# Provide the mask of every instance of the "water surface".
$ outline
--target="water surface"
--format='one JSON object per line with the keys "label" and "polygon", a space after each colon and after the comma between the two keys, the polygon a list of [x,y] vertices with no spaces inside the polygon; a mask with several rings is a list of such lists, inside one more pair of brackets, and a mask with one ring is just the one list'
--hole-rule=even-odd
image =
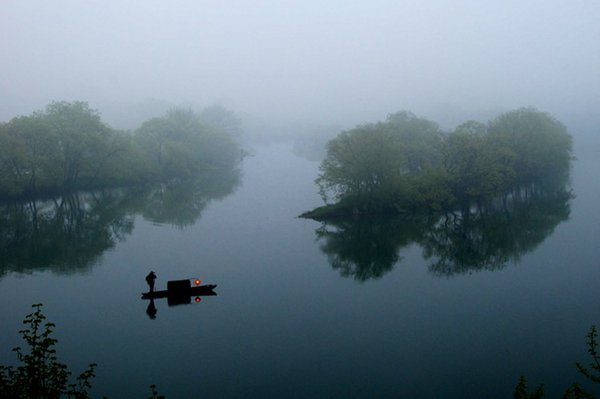
{"label": "water surface", "polygon": [[[590,325],[600,323],[598,242],[600,221],[596,194],[600,189],[598,160],[588,156],[577,160],[573,173],[573,199],[558,195],[542,196],[515,206],[512,213],[491,213],[482,218],[450,225],[427,219],[390,219],[325,225],[295,216],[322,203],[314,185],[318,164],[292,154],[290,145],[257,147],[254,157],[245,158],[240,176],[231,176],[222,184],[206,182],[196,187],[167,187],[139,192],[100,192],[38,204],[37,230],[32,228],[31,210],[13,208],[3,213],[0,282],[3,322],[0,326],[0,363],[13,362],[12,346],[20,344],[17,332],[32,303],[43,303],[48,318],[56,323],[60,358],[78,372],[91,362],[99,363],[93,393],[114,398],[147,397],[152,383],[168,398],[305,397],[423,398],[510,397],[520,375],[526,375],[531,386],[544,382],[548,397],[557,397],[574,381],[582,381],[573,363],[587,360],[585,336]],[[144,277],[152,269],[158,274],[157,288],[165,287],[167,280],[196,277],[217,286],[215,297],[203,297],[199,303],[169,307],[164,299],[156,301],[156,319],[150,319],[140,293],[146,289]]]}

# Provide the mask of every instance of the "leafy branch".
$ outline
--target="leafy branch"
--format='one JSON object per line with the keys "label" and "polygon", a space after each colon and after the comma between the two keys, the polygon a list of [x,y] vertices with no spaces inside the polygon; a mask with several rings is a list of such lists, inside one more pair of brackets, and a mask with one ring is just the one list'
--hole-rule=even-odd
{"label": "leafy branch", "polygon": [[87,369],[78,376],[75,383],[69,385],[69,378],[72,374],[66,365],[58,361],[55,348],[57,340],[51,336],[55,327],[54,323],[48,322],[42,312],[42,304],[33,304],[34,312],[26,316],[23,322],[27,327],[18,332],[27,344],[28,352],[19,347],[13,349],[21,363],[19,367],[7,366],[0,366],[0,397],[23,398],[58,398],[65,394],[67,398],[89,398],[89,390],[91,386],[91,381],[95,375],[96,364],[90,364]]}
{"label": "leafy branch", "polygon": [[[0,365],[0,398],[23,399],[57,399],[65,397],[69,399],[90,399],[91,382],[95,375],[96,363],[90,364],[87,369],[77,376],[74,383],[69,383],[69,378],[72,374],[66,365],[58,361],[55,348],[57,340],[51,336],[54,331],[55,324],[46,321],[46,317],[42,312],[42,304],[33,304],[34,312],[26,316],[23,323],[27,327],[18,332],[27,345],[28,351],[24,351],[20,346],[13,349],[21,363],[18,367]],[[155,385],[150,385],[151,395],[149,399],[165,399],[164,395],[159,395]]]}
{"label": "leafy branch", "polygon": [[[588,352],[591,356],[592,360],[587,367],[578,362],[576,364],[578,370],[582,374],[590,381],[596,383],[600,383],[600,354],[598,350],[598,334],[596,326],[592,326],[587,336],[587,340]],[[525,379],[522,375],[515,389],[514,399],[540,399],[544,397],[543,384],[538,387],[532,393],[528,393],[527,384]],[[585,390],[579,383],[574,383],[564,392],[563,399],[595,399],[596,396]]]}

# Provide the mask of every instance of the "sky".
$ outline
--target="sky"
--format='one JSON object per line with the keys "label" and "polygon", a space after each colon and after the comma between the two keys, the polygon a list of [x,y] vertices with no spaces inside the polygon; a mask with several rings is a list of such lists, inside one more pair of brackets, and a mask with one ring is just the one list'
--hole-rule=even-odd
{"label": "sky", "polygon": [[219,103],[241,114],[278,122],[351,125],[384,119],[389,113],[407,109],[450,126],[469,118],[485,118],[522,106],[533,106],[570,122],[598,116],[600,95],[600,2],[593,0],[448,1],[228,0],[118,1],[38,0],[0,0],[0,121],[37,110],[56,100],[83,100],[107,116],[140,104],[161,102],[198,107]]}

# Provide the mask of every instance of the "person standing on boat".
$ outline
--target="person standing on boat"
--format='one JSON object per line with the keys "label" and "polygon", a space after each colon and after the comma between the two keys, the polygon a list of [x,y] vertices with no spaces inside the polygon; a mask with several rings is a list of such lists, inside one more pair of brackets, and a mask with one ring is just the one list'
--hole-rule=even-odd
{"label": "person standing on boat", "polygon": [[156,275],[152,270],[146,277],[146,281],[149,286],[149,292],[153,292],[154,290],[154,285],[156,277]]}

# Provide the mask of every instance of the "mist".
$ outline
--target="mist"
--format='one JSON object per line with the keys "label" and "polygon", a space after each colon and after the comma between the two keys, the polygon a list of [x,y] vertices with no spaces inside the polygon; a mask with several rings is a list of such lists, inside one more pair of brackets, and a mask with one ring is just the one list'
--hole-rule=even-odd
{"label": "mist", "polygon": [[[79,394],[67,380],[67,363],[75,376],[90,363],[98,364],[91,397],[243,398],[247,397],[482,398],[535,397],[526,392],[542,385],[549,397],[566,397],[565,388],[600,397],[597,339],[600,217],[600,129],[600,0],[475,1],[157,0],[1,0],[0,5],[0,300],[3,304],[0,337],[0,397],[40,397],[42,385],[54,391],[43,397],[87,396],[93,365],[78,378]],[[60,357],[52,348],[56,340],[37,327],[42,305],[30,316],[31,304],[43,304],[60,341]],[[32,356],[11,349],[24,343],[38,345]],[[43,340],[30,338],[38,330]]]}
{"label": "mist", "polygon": [[31,112],[55,100],[83,100],[100,111],[107,122],[117,128],[132,128],[155,112],[147,111],[175,105],[198,107],[218,103],[247,116],[278,125],[313,124],[350,126],[382,119],[399,109],[408,109],[450,128],[467,119],[486,120],[504,110],[530,105],[550,113],[578,131],[593,125],[600,97],[599,3],[591,1],[546,1],[486,3],[474,1],[402,1],[345,2],[289,1],[235,1],[224,2],[212,1],[145,2],[7,1],[0,6],[0,121]]}

